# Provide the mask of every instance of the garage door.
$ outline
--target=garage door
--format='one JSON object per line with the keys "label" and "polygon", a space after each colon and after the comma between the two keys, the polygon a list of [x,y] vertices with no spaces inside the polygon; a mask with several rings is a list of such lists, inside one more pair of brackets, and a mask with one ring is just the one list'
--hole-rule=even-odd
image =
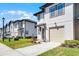
{"label": "garage door", "polygon": [[58,27],[58,29],[55,27],[49,29],[49,31],[50,41],[59,42],[63,42],[64,40],[64,27],[62,26],[60,27]]}

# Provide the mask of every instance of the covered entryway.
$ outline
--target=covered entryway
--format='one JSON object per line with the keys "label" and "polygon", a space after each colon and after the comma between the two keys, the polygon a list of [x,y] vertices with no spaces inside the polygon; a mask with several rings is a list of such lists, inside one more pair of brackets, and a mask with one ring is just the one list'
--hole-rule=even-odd
{"label": "covered entryway", "polygon": [[60,26],[57,28],[58,27],[53,27],[49,28],[49,40],[55,42],[63,42],[64,40],[64,26]]}
{"label": "covered entryway", "polygon": [[40,36],[39,40],[46,42],[46,24],[45,23],[41,24],[37,25],[38,30],[37,28],[38,32],[37,30],[39,36]]}

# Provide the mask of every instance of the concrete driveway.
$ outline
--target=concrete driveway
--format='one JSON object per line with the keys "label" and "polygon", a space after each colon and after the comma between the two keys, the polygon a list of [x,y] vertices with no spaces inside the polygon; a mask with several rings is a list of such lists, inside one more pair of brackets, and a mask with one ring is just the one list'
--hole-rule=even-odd
{"label": "concrete driveway", "polygon": [[21,53],[26,56],[35,56],[47,51],[50,49],[54,48],[60,45],[62,43],[56,42],[57,43],[53,42],[46,42],[48,43],[44,42],[46,43],[39,44],[32,46],[21,48],[15,50]]}

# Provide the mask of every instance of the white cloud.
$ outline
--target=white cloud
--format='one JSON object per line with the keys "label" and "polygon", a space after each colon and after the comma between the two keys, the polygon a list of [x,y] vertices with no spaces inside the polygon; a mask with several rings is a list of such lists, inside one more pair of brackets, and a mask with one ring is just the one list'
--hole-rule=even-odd
{"label": "white cloud", "polygon": [[8,14],[8,13],[13,15],[17,12],[15,11],[7,11],[6,14]]}
{"label": "white cloud", "polygon": [[31,15],[26,13],[24,13],[21,17],[22,20],[23,18],[26,19],[31,19]]}
{"label": "white cloud", "polygon": [[19,15],[25,14],[26,12],[27,11],[18,10],[15,12]]}
{"label": "white cloud", "polygon": [[30,12],[28,12],[20,10],[11,10],[9,11],[2,11],[0,14],[1,15],[5,15],[9,14],[11,16],[15,15],[20,16],[22,16],[20,18],[24,17],[25,18],[29,18],[33,17],[33,14]]}

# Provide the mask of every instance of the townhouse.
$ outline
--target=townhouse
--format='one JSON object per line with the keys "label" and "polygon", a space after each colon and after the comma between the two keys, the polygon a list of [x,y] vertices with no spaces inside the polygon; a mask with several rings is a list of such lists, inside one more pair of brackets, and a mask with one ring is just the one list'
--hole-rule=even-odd
{"label": "townhouse", "polygon": [[36,37],[37,35],[37,31],[36,24],[38,24],[34,21],[29,19],[21,19],[23,20],[10,21],[7,25],[6,23],[5,30],[5,36],[8,37],[15,37],[19,36],[26,37],[32,37],[32,36]]}
{"label": "townhouse", "polygon": [[40,7],[40,9],[42,10],[34,14],[36,17],[37,15],[37,17],[39,21],[37,23],[37,39],[43,41],[53,41],[54,43],[58,42],[62,42],[61,43],[65,41],[66,40],[78,40],[79,38],[79,3],[47,3]]}

